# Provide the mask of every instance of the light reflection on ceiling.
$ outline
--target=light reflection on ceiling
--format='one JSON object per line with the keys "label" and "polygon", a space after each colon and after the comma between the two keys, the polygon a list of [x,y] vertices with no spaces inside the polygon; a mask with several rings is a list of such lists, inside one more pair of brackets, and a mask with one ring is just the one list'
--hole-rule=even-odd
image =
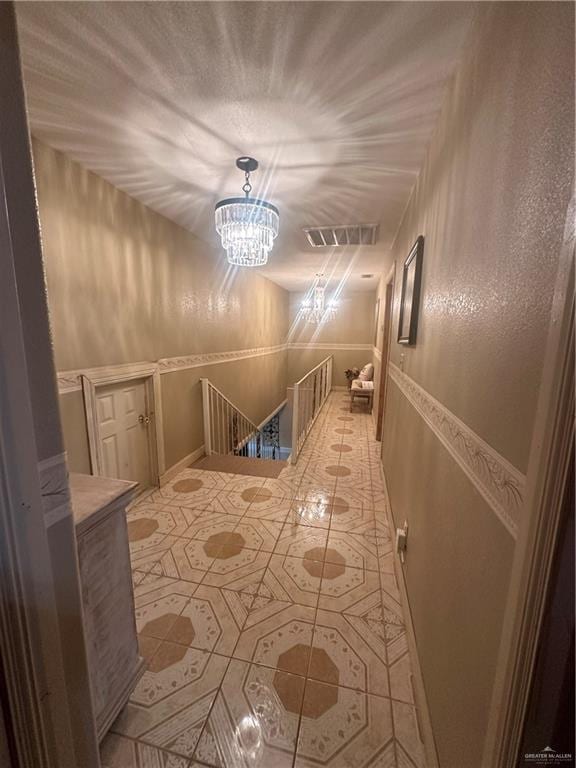
{"label": "light reflection on ceiling", "polygon": [[[453,2],[188,2],[84,2],[16,3],[32,132],[145,204],[219,247],[212,214],[216,200],[239,192],[235,157],[245,154],[259,158],[260,170],[253,175],[254,193],[280,207],[281,231],[263,274],[290,290],[304,290],[317,271],[326,273],[356,289],[373,289],[387,264],[386,257],[433,131],[447,77],[453,70],[472,16],[472,4]],[[376,247],[314,249],[308,245],[301,227],[380,222],[380,240]],[[374,279],[360,280],[364,272],[374,272]]]}

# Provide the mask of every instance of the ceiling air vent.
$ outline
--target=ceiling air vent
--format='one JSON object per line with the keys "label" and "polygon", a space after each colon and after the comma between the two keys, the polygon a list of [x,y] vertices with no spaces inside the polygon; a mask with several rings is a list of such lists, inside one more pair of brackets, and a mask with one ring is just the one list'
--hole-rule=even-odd
{"label": "ceiling air vent", "polygon": [[303,230],[310,244],[314,247],[320,247],[372,245],[376,244],[378,233],[378,225],[374,224],[362,224],[360,225],[347,225],[314,227],[304,228]]}

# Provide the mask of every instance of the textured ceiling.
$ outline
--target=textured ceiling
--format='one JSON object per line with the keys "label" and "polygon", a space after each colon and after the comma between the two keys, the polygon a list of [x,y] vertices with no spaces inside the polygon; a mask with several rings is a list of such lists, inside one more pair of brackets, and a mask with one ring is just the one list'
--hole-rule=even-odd
{"label": "textured ceiling", "polygon": [[[290,290],[305,288],[318,270],[339,279],[348,274],[349,287],[374,287],[376,280],[359,280],[362,272],[380,273],[419,169],[440,108],[445,81],[453,69],[471,19],[472,5],[449,2],[252,2],[134,2],[16,3],[32,132],[147,205],[217,245],[212,210],[218,198],[239,194],[243,178],[234,165],[236,156],[249,153],[260,161],[261,169],[253,176],[254,192],[279,205],[282,229],[264,274]],[[377,247],[312,249],[301,230],[303,226],[380,222],[380,238]]]}

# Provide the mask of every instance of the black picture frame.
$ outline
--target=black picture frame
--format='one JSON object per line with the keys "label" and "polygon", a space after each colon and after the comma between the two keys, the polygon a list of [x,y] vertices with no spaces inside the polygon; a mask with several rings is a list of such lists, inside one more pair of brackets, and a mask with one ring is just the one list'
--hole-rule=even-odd
{"label": "black picture frame", "polygon": [[398,334],[397,340],[400,345],[416,345],[420,298],[422,267],[424,247],[424,238],[421,234],[417,239],[404,263],[403,269]]}

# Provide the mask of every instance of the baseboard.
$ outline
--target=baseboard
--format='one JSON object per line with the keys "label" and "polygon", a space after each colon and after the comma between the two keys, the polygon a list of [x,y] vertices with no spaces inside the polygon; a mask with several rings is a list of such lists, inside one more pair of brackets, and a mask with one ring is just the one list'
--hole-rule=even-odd
{"label": "baseboard", "polygon": [[[426,756],[426,767],[431,768],[439,768],[439,761],[430,717],[429,710],[418,653],[408,594],[402,565],[396,552],[393,552],[394,566],[405,615],[407,641],[413,673],[413,684],[417,714]],[[394,540],[396,526],[392,514],[385,473],[381,461],[379,464],[384,486],[386,512],[391,534]]]}
{"label": "baseboard", "polygon": [[164,474],[160,476],[159,481],[160,487],[165,485],[180,472],[190,466],[195,461],[205,455],[204,444],[194,451],[186,456],[167,470]]}

